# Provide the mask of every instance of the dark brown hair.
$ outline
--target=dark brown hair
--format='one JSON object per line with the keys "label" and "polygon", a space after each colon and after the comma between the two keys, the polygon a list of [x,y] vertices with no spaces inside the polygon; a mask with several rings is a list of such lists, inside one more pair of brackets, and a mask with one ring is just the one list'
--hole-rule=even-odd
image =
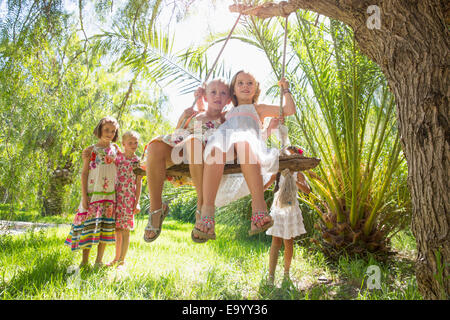
{"label": "dark brown hair", "polygon": [[102,118],[94,129],[93,133],[96,137],[100,139],[101,138],[102,130],[103,125],[107,123],[111,123],[116,129],[115,135],[114,136],[112,140],[114,142],[116,142],[118,138],[119,134],[119,125],[116,119],[110,116],[109,116]]}
{"label": "dark brown hair", "polygon": [[252,103],[256,103],[257,102],[261,91],[260,88],[258,80],[257,82],[253,75],[248,72],[247,72],[244,70],[240,70],[234,75],[230,83],[230,93],[233,105],[236,106],[238,105],[237,97],[236,97],[234,88],[236,83],[236,81],[238,74],[243,73],[245,73],[251,75],[255,80],[256,85],[256,89],[255,94],[253,98]]}

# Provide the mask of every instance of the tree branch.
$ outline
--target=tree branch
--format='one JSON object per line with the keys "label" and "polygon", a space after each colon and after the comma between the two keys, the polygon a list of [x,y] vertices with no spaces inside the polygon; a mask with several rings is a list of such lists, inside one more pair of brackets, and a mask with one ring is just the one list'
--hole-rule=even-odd
{"label": "tree branch", "polygon": [[309,10],[331,18],[343,21],[345,23],[350,24],[355,21],[352,13],[359,12],[363,13],[370,4],[367,0],[340,0],[290,0],[277,3],[265,3],[259,6],[255,6],[236,4],[230,6],[229,9],[232,12],[238,12],[247,15],[252,15],[264,19],[276,16],[286,16],[300,9]]}

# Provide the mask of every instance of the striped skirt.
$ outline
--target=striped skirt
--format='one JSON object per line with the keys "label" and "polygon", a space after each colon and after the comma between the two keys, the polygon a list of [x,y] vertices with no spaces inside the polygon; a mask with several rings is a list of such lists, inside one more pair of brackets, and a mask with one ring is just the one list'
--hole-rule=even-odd
{"label": "striped skirt", "polygon": [[89,204],[88,211],[80,210],[81,205],[74,219],[69,235],[63,244],[70,246],[72,251],[80,249],[90,249],[92,245],[96,245],[101,242],[104,243],[115,243],[115,229],[114,206],[114,201],[104,200]]}

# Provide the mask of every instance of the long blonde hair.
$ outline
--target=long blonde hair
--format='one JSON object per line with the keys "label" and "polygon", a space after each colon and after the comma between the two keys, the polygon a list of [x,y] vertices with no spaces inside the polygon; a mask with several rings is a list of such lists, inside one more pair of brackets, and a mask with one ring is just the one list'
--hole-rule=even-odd
{"label": "long blonde hair", "polygon": [[247,72],[244,70],[239,70],[233,77],[230,83],[230,93],[233,105],[236,106],[238,105],[237,97],[236,97],[234,88],[236,83],[237,76],[241,73],[245,73],[251,76],[252,76],[255,81],[256,85],[256,89],[254,97],[253,95],[252,103],[257,103],[260,93],[261,92],[259,83],[251,73]]}

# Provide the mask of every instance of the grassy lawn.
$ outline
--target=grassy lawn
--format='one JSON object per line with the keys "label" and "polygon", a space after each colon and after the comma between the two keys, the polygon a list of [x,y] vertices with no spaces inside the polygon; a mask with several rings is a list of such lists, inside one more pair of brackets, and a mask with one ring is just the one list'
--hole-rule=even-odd
{"label": "grassy lawn", "polygon": [[[111,268],[96,269],[92,265],[95,259],[96,247],[91,252],[91,266],[83,269],[79,273],[70,266],[76,267],[81,261],[81,253],[73,253],[63,243],[69,231],[69,226],[12,236],[0,236],[0,299],[196,299],[377,299],[421,299],[417,289],[413,266],[414,239],[406,233],[396,236],[393,242],[395,248],[402,253],[387,263],[382,263],[370,258],[366,260],[343,257],[337,262],[331,263],[320,253],[296,244],[291,269],[291,281],[283,281],[283,259],[281,253],[277,270],[275,287],[267,284],[269,241],[262,241],[265,235],[245,240],[233,240],[219,223],[216,232],[219,239],[203,244],[194,244],[190,238],[192,224],[180,222],[169,217],[166,221],[160,238],[149,245],[142,240],[145,221],[141,219],[137,221],[136,231],[132,232],[130,248],[127,257],[127,267],[123,270]],[[379,265],[381,272],[381,289],[367,290],[365,273],[369,265]],[[107,246],[104,262],[112,260],[114,253],[114,246]],[[317,279],[321,276],[328,278],[328,283],[322,283]]]}

